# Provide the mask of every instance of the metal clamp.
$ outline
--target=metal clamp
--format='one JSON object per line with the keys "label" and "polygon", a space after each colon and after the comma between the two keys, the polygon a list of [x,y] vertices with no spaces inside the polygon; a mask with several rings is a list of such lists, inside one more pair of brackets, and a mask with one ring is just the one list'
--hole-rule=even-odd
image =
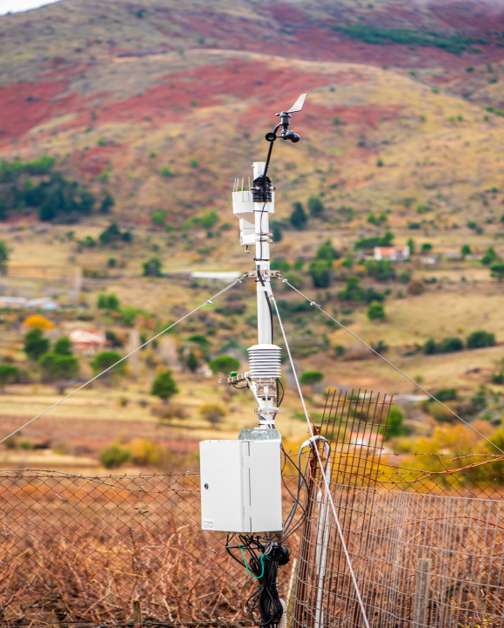
{"label": "metal clamp", "polygon": [[[281,275],[280,271],[274,270],[263,270],[265,271],[261,271],[261,277],[264,278],[278,278],[282,279],[282,275]],[[246,277],[257,278],[257,271],[246,271],[245,273]]]}

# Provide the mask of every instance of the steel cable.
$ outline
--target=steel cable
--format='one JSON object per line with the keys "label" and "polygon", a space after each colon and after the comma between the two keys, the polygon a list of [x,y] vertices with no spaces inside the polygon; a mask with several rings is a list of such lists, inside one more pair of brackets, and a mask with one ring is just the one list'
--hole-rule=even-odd
{"label": "steel cable", "polygon": [[189,317],[207,305],[212,304],[212,300],[217,298],[229,290],[237,284],[242,282],[248,276],[246,273],[222,290],[208,299],[203,303],[185,315],[177,321],[154,336],[109,367],[98,374],[73,391],[21,426],[0,441],[1,444],[35,421],[93,382],[136,353]]}
{"label": "steel cable", "polygon": [[443,403],[431,393],[416,382],[399,368],[374,349],[358,336],[346,327],[322,308],[319,304],[312,300],[297,289],[285,279],[281,280],[297,293],[309,302],[311,306],[316,308],[337,324],[339,326],[371,351],[400,374],[407,379],[418,388],[439,404],[451,414],[463,423],[496,449],[503,455],[504,451],[481,433],[469,423],[462,418],[450,408]]}

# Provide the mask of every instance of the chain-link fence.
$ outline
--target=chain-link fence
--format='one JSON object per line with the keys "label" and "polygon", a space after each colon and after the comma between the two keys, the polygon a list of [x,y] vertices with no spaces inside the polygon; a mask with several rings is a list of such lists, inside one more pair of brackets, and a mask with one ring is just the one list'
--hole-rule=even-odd
{"label": "chain-link fence", "polygon": [[144,621],[164,621],[174,625],[220,621],[237,624],[244,620],[244,601],[253,585],[246,573],[226,557],[222,535],[201,531],[199,474],[164,475],[145,477],[100,477],[90,478],[40,471],[4,471],[0,476],[1,529],[0,534],[0,597],[2,603],[0,620],[13,624],[26,623],[124,623],[132,619],[132,600],[141,599]]}
{"label": "chain-link fence", "polygon": [[504,491],[503,457],[488,454],[470,455],[429,454],[419,463],[420,457],[383,453],[382,436],[385,431],[391,399],[359,393],[329,396],[320,432],[331,444],[331,453],[327,462],[328,488],[322,481],[319,468],[312,466],[309,481],[309,498],[302,536],[292,628],[366,627],[365,621],[330,501],[332,497],[369,626],[376,628],[442,628],[495,628],[504,626]]}
{"label": "chain-link fence", "polygon": [[[144,622],[166,626],[251,625],[245,605],[257,582],[225,554],[225,534],[201,531],[199,474],[195,473],[143,476],[83,477],[51,471],[0,471],[0,624],[11,626],[76,625],[133,625],[133,600],[140,600]],[[504,459],[490,454],[468,455],[428,454],[429,458],[383,451],[383,436],[392,399],[358,393],[329,396],[319,432],[332,444],[328,463],[329,486],[369,623],[374,628],[503,628],[504,604]],[[326,628],[340,626],[365,626],[329,500],[313,455],[307,469],[306,501],[300,539],[288,539],[297,566],[292,577],[294,605],[289,617],[291,628]],[[291,507],[299,483],[286,477],[284,511]],[[281,596],[287,600],[292,562],[280,571]]]}

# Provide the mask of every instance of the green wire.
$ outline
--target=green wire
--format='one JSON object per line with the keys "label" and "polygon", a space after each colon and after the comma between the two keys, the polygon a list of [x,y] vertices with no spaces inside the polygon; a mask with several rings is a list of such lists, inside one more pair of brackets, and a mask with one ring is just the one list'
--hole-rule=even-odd
{"label": "green wire", "polygon": [[261,574],[258,576],[254,576],[256,575],[252,574],[247,563],[246,557],[244,551],[244,546],[239,546],[239,548],[242,554],[244,561],[245,566],[249,575],[253,578],[255,579],[259,579],[263,577],[264,573],[264,558],[268,559],[269,561],[269,556],[265,554],[262,554],[258,557],[260,561],[262,569]]}

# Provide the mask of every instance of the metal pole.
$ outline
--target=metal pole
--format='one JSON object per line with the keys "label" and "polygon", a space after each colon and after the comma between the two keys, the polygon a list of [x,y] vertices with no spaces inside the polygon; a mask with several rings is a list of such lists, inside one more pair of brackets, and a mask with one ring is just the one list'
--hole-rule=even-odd
{"label": "metal pole", "polygon": [[[273,341],[271,327],[271,316],[266,294],[270,289],[270,279],[269,275],[270,265],[269,222],[269,213],[272,203],[254,202],[255,232],[255,249],[256,265],[257,269],[261,274],[262,282],[258,276],[257,280],[258,344],[272,344]],[[253,167],[253,172],[254,180],[263,175],[265,166],[265,162],[254,162]]]}

